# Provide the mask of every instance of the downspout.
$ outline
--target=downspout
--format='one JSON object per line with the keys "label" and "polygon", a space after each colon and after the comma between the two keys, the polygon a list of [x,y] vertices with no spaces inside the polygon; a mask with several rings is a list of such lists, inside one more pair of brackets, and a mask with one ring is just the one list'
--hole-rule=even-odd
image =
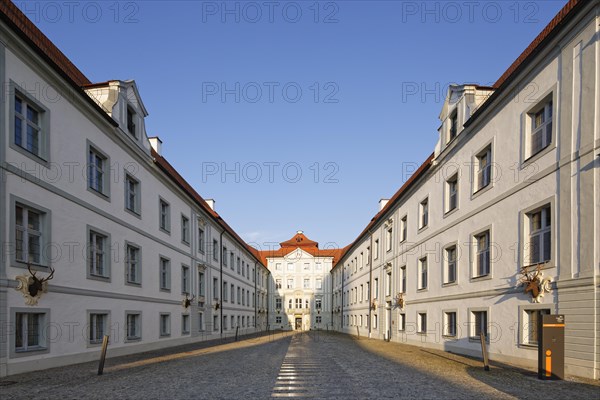
{"label": "downspout", "polygon": [[334,276],[333,272],[335,267],[330,271],[331,292],[331,299],[330,303],[331,307],[331,314],[332,328],[332,332],[334,329],[334,324],[333,326],[334,316]]}
{"label": "downspout", "polygon": [[372,283],[373,255],[372,257],[373,251],[373,236],[371,230],[368,231],[370,235],[369,254],[369,274],[368,295],[368,299],[369,303],[368,304],[369,308],[368,329],[369,338],[371,337],[372,321],[371,293],[372,289]]}
{"label": "downspout", "polygon": [[255,260],[254,267],[254,296],[254,316],[255,325],[254,327],[256,331],[256,327],[258,320],[258,316],[257,311],[258,301],[257,280],[257,263]]}
{"label": "downspout", "polygon": [[223,250],[222,240],[225,230],[223,230],[220,235],[219,246],[219,250],[220,256],[219,260],[220,268],[220,332],[222,337],[223,331],[223,309],[224,305],[223,296],[223,255],[224,257]]}
{"label": "downspout", "polygon": [[342,286],[341,307],[341,326],[342,332],[343,332],[345,325],[344,326],[345,320],[344,314],[345,298],[345,292],[344,288],[345,278],[345,268],[343,262],[342,264]]}

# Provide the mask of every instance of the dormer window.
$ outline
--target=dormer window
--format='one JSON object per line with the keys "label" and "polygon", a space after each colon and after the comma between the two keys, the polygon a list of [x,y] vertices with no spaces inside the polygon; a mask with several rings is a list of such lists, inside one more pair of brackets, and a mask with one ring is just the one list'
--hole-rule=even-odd
{"label": "dormer window", "polygon": [[456,110],[450,115],[449,120],[449,131],[448,142],[452,141],[457,135],[458,131],[458,115]]}
{"label": "dormer window", "polygon": [[136,122],[136,114],[132,107],[128,106],[127,107],[127,129],[128,133],[132,135],[135,138],[137,138],[135,120]]}

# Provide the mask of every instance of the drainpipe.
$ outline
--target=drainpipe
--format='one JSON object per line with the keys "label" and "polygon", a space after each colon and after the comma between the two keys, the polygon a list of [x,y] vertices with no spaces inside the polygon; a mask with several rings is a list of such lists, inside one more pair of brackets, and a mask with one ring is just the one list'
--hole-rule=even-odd
{"label": "drainpipe", "polygon": [[345,292],[344,288],[346,287],[344,286],[345,280],[345,268],[343,262],[342,264],[342,286],[341,307],[341,325],[342,331],[343,333],[345,319],[344,316],[345,296]]}
{"label": "drainpipe", "polygon": [[223,309],[224,305],[223,296],[223,250],[222,239],[225,232],[224,230],[220,233],[219,247],[219,251],[220,257],[219,261],[220,267],[220,332],[222,337],[223,331]]}
{"label": "drainpipe", "polygon": [[369,229],[368,231],[370,235],[369,254],[369,274],[368,295],[368,299],[369,303],[368,304],[369,308],[368,329],[369,338],[371,337],[372,321],[371,295],[372,287],[372,280],[373,258],[373,237],[372,233]]}
{"label": "drainpipe", "polygon": [[332,330],[333,332],[334,324],[333,326],[334,316],[334,289],[334,279],[333,268],[330,272],[331,293],[331,299],[330,304],[331,312]]}
{"label": "drainpipe", "polygon": [[258,302],[257,279],[257,262],[255,262],[254,265],[254,311],[255,329],[256,331],[256,327],[258,320],[257,308]]}

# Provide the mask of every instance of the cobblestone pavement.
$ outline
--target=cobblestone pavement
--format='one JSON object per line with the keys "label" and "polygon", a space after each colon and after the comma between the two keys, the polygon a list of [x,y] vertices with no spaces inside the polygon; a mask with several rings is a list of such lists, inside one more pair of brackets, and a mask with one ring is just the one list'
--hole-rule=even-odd
{"label": "cobblestone pavement", "polygon": [[480,361],[448,353],[395,343],[363,339],[359,340],[347,335],[310,332],[295,335],[283,334],[211,346],[200,344],[138,355],[108,359],[103,377],[96,376],[97,363],[89,363],[8,377],[0,380],[0,395],[1,399],[86,398],[119,399],[167,399],[190,398],[227,399],[310,398],[348,399],[360,398],[485,399],[545,398],[550,399],[600,399],[600,381],[571,378],[565,381],[538,381],[534,372],[501,365],[492,365],[491,371],[484,372]]}

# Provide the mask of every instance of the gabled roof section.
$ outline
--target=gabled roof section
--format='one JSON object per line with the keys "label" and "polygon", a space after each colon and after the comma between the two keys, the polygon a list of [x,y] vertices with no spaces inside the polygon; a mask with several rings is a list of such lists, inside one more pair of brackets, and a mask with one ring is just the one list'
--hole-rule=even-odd
{"label": "gabled roof section", "polygon": [[291,239],[280,243],[280,247],[279,249],[256,251],[257,254],[265,266],[268,266],[267,258],[282,258],[299,249],[315,257],[333,258],[332,265],[335,265],[345,250],[345,248],[319,249],[318,243],[309,239],[302,231],[298,231]]}

